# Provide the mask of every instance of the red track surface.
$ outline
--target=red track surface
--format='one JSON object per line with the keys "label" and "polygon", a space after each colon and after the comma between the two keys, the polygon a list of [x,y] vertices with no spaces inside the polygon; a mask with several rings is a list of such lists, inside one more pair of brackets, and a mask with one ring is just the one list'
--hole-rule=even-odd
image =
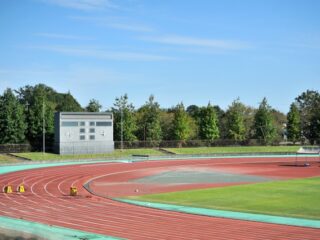
{"label": "red track surface", "polygon": [[[315,176],[320,175],[319,164],[313,164],[310,168],[288,167],[280,167],[276,164],[261,164],[266,161],[271,162],[288,160],[292,162],[292,159],[279,159],[264,158],[252,159],[223,159],[201,160],[161,161],[142,162],[129,164],[121,163],[105,163],[47,168],[23,171],[8,174],[0,175],[0,186],[10,183],[15,186],[23,182],[27,189],[26,193],[0,194],[0,215],[71,228],[96,233],[131,239],[243,239],[299,239],[320,239],[320,230],[316,229],[261,223],[193,215],[145,208],[117,202],[109,199],[92,196],[81,186],[88,180],[103,176],[110,177],[115,181],[125,180],[145,174],[146,169],[152,172],[162,169],[182,166],[187,167],[199,166],[217,169],[223,169],[223,171],[241,172],[264,176],[271,176],[277,178],[286,178]],[[70,186],[77,186],[80,194],[77,198],[68,196]],[[256,165],[251,162],[262,162]]]}

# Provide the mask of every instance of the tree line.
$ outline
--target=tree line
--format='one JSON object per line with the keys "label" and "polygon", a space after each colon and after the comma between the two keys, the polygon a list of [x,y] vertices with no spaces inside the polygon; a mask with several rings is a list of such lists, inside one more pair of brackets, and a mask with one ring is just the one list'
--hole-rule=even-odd
{"label": "tree line", "polygon": [[[190,105],[186,108],[182,102],[170,108],[161,108],[152,94],[142,107],[136,109],[129,99],[127,94],[116,98],[112,108],[108,110],[114,114],[114,141],[150,141],[173,140],[179,141],[194,140],[209,140],[226,139],[241,143],[250,139],[256,139],[258,143],[267,145],[286,140],[293,142],[308,142],[312,144],[320,141],[320,95],[318,91],[308,90],[295,98],[287,115],[272,108],[264,97],[257,108],[245,105],[238,99],[234,100],[225,111],[218,106],[209,103],[205,106]],[[53,144],[54,130],[54,112],[58,111],[71,112],[79,112],[83,111],[94,112],[100,112],[102,107],[97,100],[91,99],[87,106],[82,107],[70,93],[59,93],[52,88],[43,84],[32,86],[25,86],[15,90],[7,88],[0,97],[0,144],[17,143],[30,143],[35,149],[41,148],[43,128],[44,125],[48,145]]]}

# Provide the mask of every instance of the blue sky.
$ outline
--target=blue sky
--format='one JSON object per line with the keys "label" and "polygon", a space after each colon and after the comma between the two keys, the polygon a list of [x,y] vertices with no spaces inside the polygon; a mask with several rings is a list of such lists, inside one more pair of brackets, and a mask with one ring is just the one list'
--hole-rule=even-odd
{"label": "blue sky", "polygon": [[84,107],[91,98],[98,99],[105,109],[112,106],[115,98],[127,93],[131,102],[138,108],[153,94],[162,107],[171,107],[182,101],[187,106],[192,104],[205,105],[210,102],[226,109],[236,97],[247,105],[257,107],[262,98],[266,97],[272,107],[286,113],[290,105],[299,94],[308,89],[319,90],[320,80],[320,1],[302,0],[260,0],[220,0],[166,0],[159,1],[140,0],[0,0],[0,92],[9,87],[14,88],[41,83],[47,84],[60,92],[70,91]]}

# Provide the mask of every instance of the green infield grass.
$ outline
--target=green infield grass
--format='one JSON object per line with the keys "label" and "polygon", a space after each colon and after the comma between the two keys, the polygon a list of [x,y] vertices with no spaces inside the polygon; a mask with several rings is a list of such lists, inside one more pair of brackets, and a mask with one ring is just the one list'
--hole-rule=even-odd
{"label": "green infield grass", "polygon": [[116,158],[127,157],[133,155],[146,155],[157,156],[162,155],[164,154],[159,151],[155,149],[124,149],[123,151],[119,150],[115,150],[115,151],[111,153],[99,154],[90,154],[68,155],[62,155],[50,153],[35,152],[19,153],[15,153],[14,155],[16,156],[25,158],[34,161],[58,160],[87,159],[112,158]]}
{"label": "green infield grass", "polygon": [[204,154],[223,153],[279,153],[283,152],[288,153],[294,153],[301,147],[297,146],[235,146],[237,147],[231,146],[233,147],[208,147],[186,148],[167,148],[165,149],[169,151],[178,154]]}
{"label": "green infield grass", "polygon": [[257,213],[271,215],[311,219],[320,219],[320,206],[319,202],[320,196],[320,177],[310,178],[280,181],[233,186],[200,190],[183,191],[170,193],[128,197],[130,199],[146,201],[196,207],[223,210],[227,210],[240,212]]}

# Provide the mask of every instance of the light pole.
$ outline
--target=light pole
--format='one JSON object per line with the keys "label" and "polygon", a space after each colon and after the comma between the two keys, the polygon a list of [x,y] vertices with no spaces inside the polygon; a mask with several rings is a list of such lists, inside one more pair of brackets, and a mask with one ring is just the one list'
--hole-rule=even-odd
{"label": "light pole", "polygon": [[123,151],[123,110],[121,105],[120,109],[121,113],[121,151]]}
{"label": "light pole", "polygon": [[264,144],[266,144],[266,138],[264,130],[262,125],[261,125],[257,127],[261,128],[260,129],[263,136]]}
{"label": "light pole", "polygon": [[43,134],[43,156],[45,153],[45,107],[44,98],[43,101],[43,106],[42,110],[43,124],[43,132],[42,130]]}

